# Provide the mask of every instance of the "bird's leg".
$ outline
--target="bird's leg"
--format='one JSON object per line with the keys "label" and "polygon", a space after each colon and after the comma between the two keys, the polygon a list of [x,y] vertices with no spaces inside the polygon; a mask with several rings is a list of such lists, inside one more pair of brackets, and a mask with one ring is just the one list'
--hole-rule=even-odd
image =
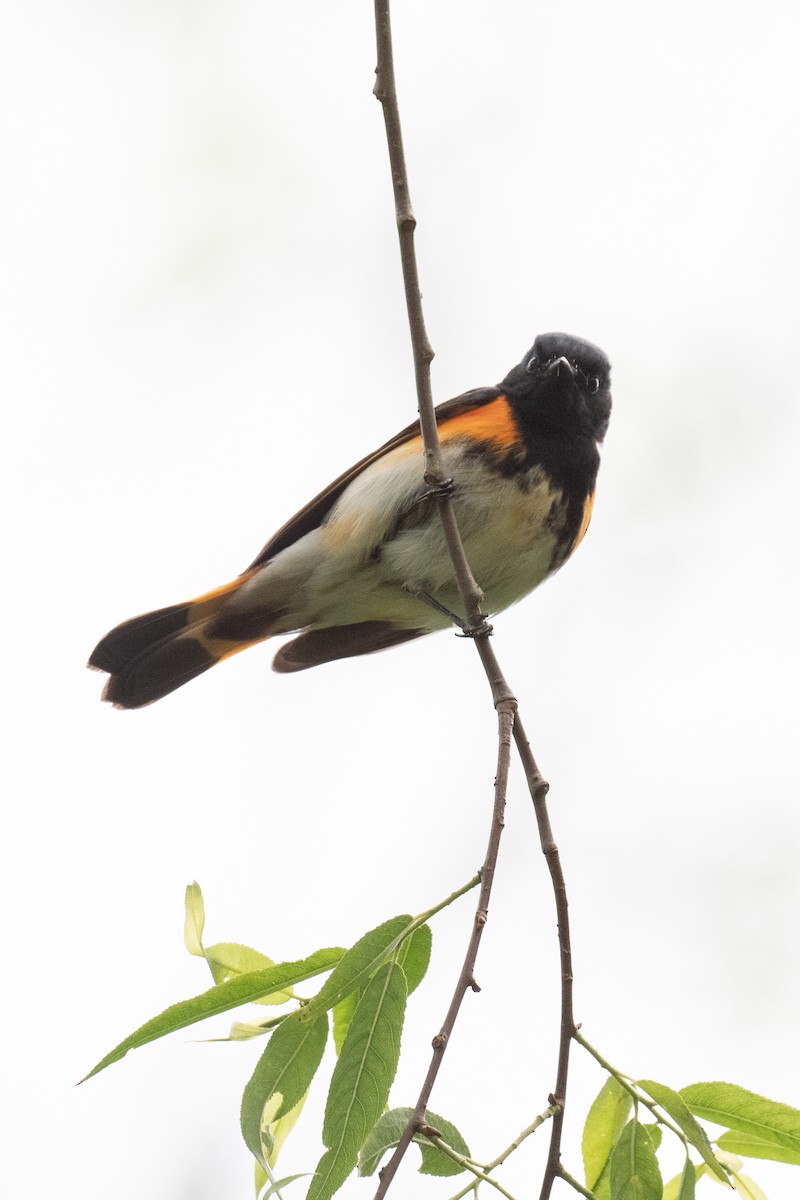
{"label": "bird's leg", "polygon": [[484,619],[476,626],[471,626],[464,619],[442,604],[428,593],[421,589],[406,585],[404,589],[417,599],[427,604],[446,617],[459,628],[460,632],[459,636],[472,638],[483,635],[490,635],[493,631],[491,625]]}

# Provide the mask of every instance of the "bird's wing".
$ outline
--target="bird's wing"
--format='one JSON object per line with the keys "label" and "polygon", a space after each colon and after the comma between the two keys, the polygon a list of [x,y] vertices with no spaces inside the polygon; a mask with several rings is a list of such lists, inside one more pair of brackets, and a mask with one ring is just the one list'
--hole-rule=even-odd
{"label": "bird's wing", "polygon": [[[421,439],[419,422],[415,421],[369,455],[361,460],[327,486],[324,490],[311,500],[276,532],[249,567],[249,571],[262,566],[277,554],[320,525],[350,483],[364,470],[390,451],[415,439]],[[467,392],[438,406],[436,410],[437,426],[474,408],[479,408],[498,398],[503,393],[497,388],[482,388]]]}

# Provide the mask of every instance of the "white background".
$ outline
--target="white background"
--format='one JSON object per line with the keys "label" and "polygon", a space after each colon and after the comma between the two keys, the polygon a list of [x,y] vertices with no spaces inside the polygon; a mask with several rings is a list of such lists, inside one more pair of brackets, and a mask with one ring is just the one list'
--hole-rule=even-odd
{"label": "white background", "polygon": [[[209,940],[242,940],[281,960],[352,940],[387,916],[427,908],[470,877],[483,856],[494,768],[494,718],[473,648],[447,634],[385,654],[287,678],[271,675],[269,646],[240,656],[147,711],[121,714],[99,703],[101,680],[82,667],[96,639],[122,618],[197,594],[236,575],[287,517],[333,476],[414,417],[415,401],[381,112],[373,97],[374,37],[369,3],[180,0],[32,1],[6,13],[0,58],[2,146],[5,644],[4,858],[3,1193],[16,1198],[214,1200],[250,1196],[251,1165],[238,1133],[238,1100],[260,1046],[194,1043],[189,1033],[140,1051],[76,1091],[71,1085],[141,1021],[210,984],[204,964],[182,951],[182,889],[196,877],[206,892]],[[496,649],[514,686],[551,793],[552,816],[570,886],[578,1015],[585,1032],[620,1069],[674,1085],[722,1077],[799,1106],[797,1017],[800,994],[797,720],[798,190],[797,6],[684,0],[671,4],[408,0],[395,10],[397,66],[437,400],[501,378],[544,329],[566,329],[600,343],[612,359],[615,403],[591,534],[560,577],[496,622]],[[461,1126],[477,1156],[492,1158],[545,1104],[555,1076],[558,983],[553,905],[520,772],[515,769],[496,889],[477,973],[483,992],[468,996],[431,1106]],[[470,929],[471,900],[436,920],[433,969],[412,1003],[393,1103],[413,1104]],[[579,1175],[579,1127],[602,1074],[576,1052],[564,1160]],[[280,1163],[281,1173],[313,1169],[324,1088],[318,1088]],[[536,1195],[547,1140],[541,1133],[508,1165],[507,1186],[519,1196]],[[796,1169],[750,1165],[772,1200],[797,1195]],[[457,1188],[415,1176],[411,1154],[397,1196],[450,1196]],[[352,1181],[341,1195],[371,1197],[373,1184]],[[225,1035],[226,1017],[195,1034]]]}

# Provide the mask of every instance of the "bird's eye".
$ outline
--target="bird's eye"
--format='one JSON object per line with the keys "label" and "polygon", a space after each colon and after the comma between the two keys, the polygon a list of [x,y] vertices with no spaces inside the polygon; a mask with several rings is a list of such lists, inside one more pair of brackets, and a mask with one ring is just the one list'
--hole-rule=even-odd
{"label": "bird's eye", "polygon": [[588,381],[588,392],[592,395],[596,394],[599,389],[600,383],[599,378],[595,376],[596,377],[590,377]]}
{"label": "bird's eye", "polygon": [[526,371],[529,373],[533,372],[536,367],[538,363],[538,355],[533,355],[526,364]]}

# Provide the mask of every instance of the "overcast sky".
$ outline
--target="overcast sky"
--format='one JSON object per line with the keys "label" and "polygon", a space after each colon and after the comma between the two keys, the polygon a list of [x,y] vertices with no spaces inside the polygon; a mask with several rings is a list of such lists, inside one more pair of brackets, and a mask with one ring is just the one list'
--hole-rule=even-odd
{"label": "overcast sky", "polygon": [[[415,417],[415,398],[381,111],[371,94],[375,56],[371,4],[265,0],[32,0],[7,12],[0,54],[4,179],[1,204],[6,534],[4,960],[5,1190],[17,1200],[57,1194],[61,1200],[218,1200],[250,1195],[251,1164],[238,1132],[238,1100],[261,1047],[193,1042],[186,1034],[138,1052],[77,1091],[71,1085],[146,1017],[210,984],[205,965],[182,950],[183,887],[196,878],[206,893],[209,940],[241,940],[280,960],[352,940],[390,915],[426,909],[469,878],[485,852],[495,760],[495,719],[473,647],[448,635],[297,676],[273,676],[268,646],[241,655],[150,709],[122,714],[100,704],[101,679],[83,668],[96,639],[121,619],[223,584],[247,565],[271,533],[327,481]],[[797,699],[798,208],[797,5],[680,0],[673,4],[404,0],[395,10],[397,68],[437,401],[500,379],[544,330],[564,329],[598,342],[612,359],[614,405],[591,532],[558,578],[495,622],[495,641],[547,779],[574,919],[576,1014],[587,1036],[623,1071],[674,1085],[721,1077],[799,1106],[797,1019],[800,993]],[[528,799],[515,767],[497,885],[477,972],[483,991],[468,996],[431,1105],[460,1126],[477,1156],[491,1159],[545,1106],[555,1078],[558,982],[553,905]],[[392,1103],[413,1105],[469,933],[472,900],[435,920],[432,974],[413,998]],[[602,1074],[576,1052],[564,1161],[578,1175],[580,1125]],[[281,1161],[282,1173],[313,1169],[325,1088],[318,1087]],[[530,1196],[547,1144],[541,1135],[508,1164],[508,1187]],[[797,1193],[792,1169],[753,1166],[772,1200]],[[457,1189],[415,1178],[410,1158],[397,1196],[446,1197]],[[342,1197],[372,1196],[371,1185],[354,1181]],[[195,1033],[224,1036],[226,1016]]]}

